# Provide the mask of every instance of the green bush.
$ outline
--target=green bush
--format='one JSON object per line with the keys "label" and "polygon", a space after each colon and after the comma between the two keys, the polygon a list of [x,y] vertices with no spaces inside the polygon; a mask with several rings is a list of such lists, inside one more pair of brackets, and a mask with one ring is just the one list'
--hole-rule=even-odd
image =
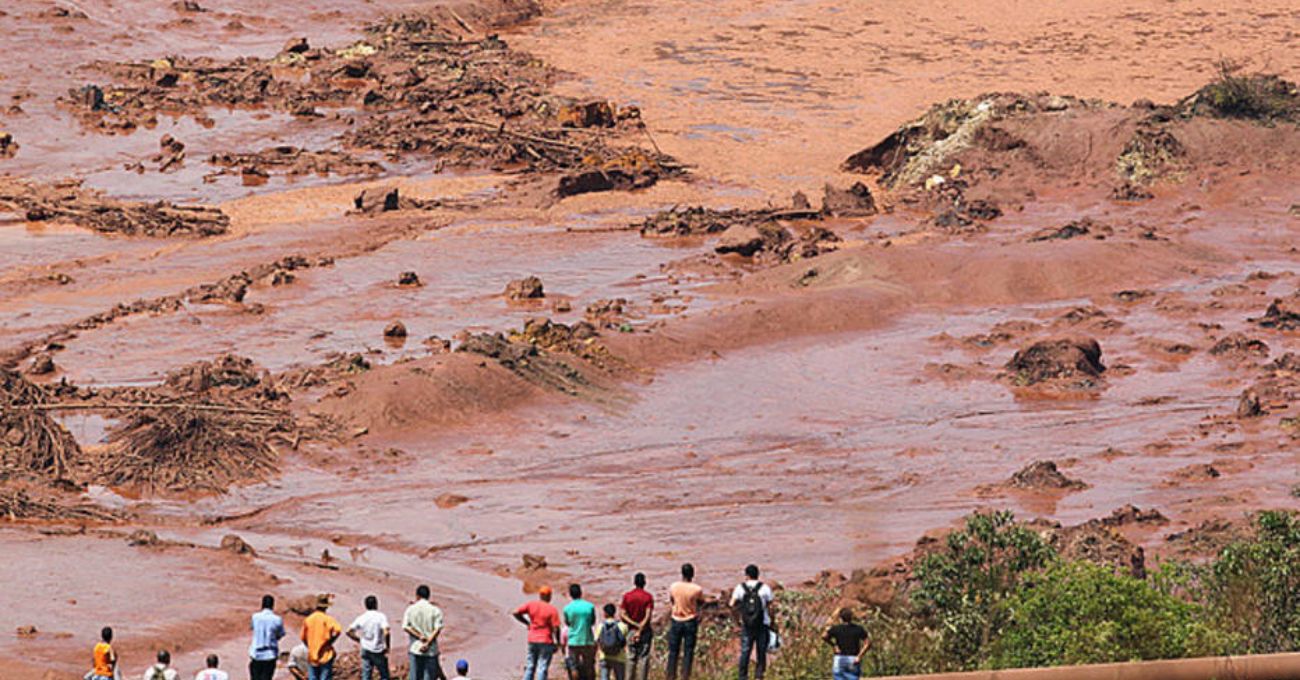
{"label": "green bush", "polygon": [[1214,618],[1226,629],[1225,636],[1234,637],[1238,642],[1236,651],[1242,653],[1273,653],[1300,649],[1300,522],[1294,514],[1280,511],[1264,511],[1255,516],[1255,537],[1231,544],[1222,551],[1210,570],[1205,591]]}
{"label": "green bush", "polygon": [[1115,572],[1112,568],[1081,562],[1063,562],[1023,580],[1020,590],[1006,603],[1010,619],[1000,638],[993,644],[990,661],[993,668],[1009,668],[1115,662],[1183,657],[1205,636],[1198,631],[1205,619],[1201,607],[1153,587],[1150,582]]}
{"label": "green bush", "polygon": [[1009,618],[1004,601],[1016,592],[1024,575],[1052,563],[1056,558],[1055,552],[1037,533],[1015,522],[1012,512],[974,513],[967,518],[964,528],[949,535],[943,549],[922,558],[915,570],[917,583],[911,595],[915,613],[925,625],[938,632],[943,670],[965,670],[983,666],[990,643],[1000,635]]}

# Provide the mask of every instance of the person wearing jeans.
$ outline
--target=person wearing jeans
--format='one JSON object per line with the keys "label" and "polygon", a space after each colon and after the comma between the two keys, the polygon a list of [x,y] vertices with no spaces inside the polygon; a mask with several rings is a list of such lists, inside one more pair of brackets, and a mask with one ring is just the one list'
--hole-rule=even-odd
{"label": "person wearing jeans", "polygon": [[556,645],[549,643],[537,643],[529,642],[523,680],[547,680],[550,664],[556,650]]}
{"label": "person wearing jeans", "polygon": [[654,599],[645,588],[647,579],[643,573],[636,573],[633,580],[634,588],[623,595],[622,602],[622,621],[629,626],[628,653],[628,680],[648,680],[649,661],[653,636],[651,621],[654,605]]}
{"label": "person wearing jeans", "polygon": [[677,679],[679,656],[681,661],[681,677],[685,680],[690,680],[698,631],[698,619],[686,621],[671,621],[667,637],[668,650],[667,677],[671,680]]}
{"label": "person wearing jeans", "polygon": [[445,625],[443,612],[430,601],[430,588],[422,584],[416,588],[416,601],[407,608],[403,615],[402,630],[408,634],[409,680],[439,680],[445,677],[440,665],[440,653],[438,641]]}
{"label": "person wearing jeans", "polygon": [[695,571],[693,565],[688,563],[681,566],[682,579],[672,584],[669,590],[669,599],[671,607],[671,621],[668,635],[667,680],[677,680],[679,658],[680,656],[682,680],[690,680],[699,622],[698,611],[703,595],[703,588],[693,582]]}
{"label": "person wearing jeans", "polygon": [[364,600],[365,612],[356,618],[348,628],[347,635],[361,646],[361,680],[373,680],[374,675],[378,675],[379,680],[390,680],[388,653],[391,646],[391,631],[388,619],[378,608],[378,601],[375,595],[369,595]]}
{"label": "person wearing jeans", "polygon": [[861,676],[861,659],[870,646],[870,641],[864,628],[856,623],[851,608],[845,607],[838,611],[839,623],[829,627],[822,637],[832,647],[834,652],[832,672],[834,680],[858,680]]}
{"label": "person wearing jeans", "polygon": [[513,617],[528,628],[528,649],[524,672],[523,680],[547,680],[550,664],[560,641],[560,614],[550,603],[552,596],[552,589],[548,586],[542,586],[538,592],[538,599],[526,603],[513,612]]}
{"label": "person wearing jeans", "polygon": [[745,578],[733,591],[729,605],[738,613],[741,625],[740,655],[738,667],[738,680],[748,680],[751,654],[755,654],[755,670],[754,677],[758,680],[762,680],[765,674],[768,648],[773,621],[771,608],[774,597],[772,589],[759,580],[759,568],[751,563],[744,570]]}

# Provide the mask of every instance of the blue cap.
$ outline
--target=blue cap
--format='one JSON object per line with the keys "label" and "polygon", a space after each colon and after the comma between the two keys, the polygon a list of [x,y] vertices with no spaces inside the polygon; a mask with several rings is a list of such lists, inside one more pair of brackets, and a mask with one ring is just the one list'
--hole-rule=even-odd
{"label": "blue cap", "polygon": [[469,666],[468,662],[464,659],[461,659],[456,662],[456,669],[458,673],[464,674],[468,672]]}

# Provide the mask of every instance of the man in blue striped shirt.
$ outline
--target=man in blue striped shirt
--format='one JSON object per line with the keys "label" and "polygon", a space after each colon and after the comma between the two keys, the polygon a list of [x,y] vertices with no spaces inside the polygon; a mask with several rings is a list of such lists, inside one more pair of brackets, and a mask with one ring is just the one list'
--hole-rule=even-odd
{"label": "man in blue striped shirt", "polygon": [[249,651],[250,658],[249,669],[250,680],[272,680],[274,675],[279,654],[279,641],[285,634],[282,619],[273,612],[274,598],[270,595],[264,595],[262,599],[262,609],[251,616],[252,640]]}

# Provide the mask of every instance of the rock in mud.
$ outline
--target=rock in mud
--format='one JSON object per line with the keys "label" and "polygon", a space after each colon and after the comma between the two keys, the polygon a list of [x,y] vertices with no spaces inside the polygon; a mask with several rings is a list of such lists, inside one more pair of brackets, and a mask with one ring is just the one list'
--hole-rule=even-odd
{"label": "rock in mud", "polygon": [[1006,366],[1014,383],[1021,386],[1060,381],[1073,381],[1084,387],[1093,387],[1106,369],[1100,360],[1102,352],[1098,342],[1093,339],[1066,338],[1038,342],[1017,352]]}
{"label": "rock in mud", "polygon": [[1238,418],[1244,419],[1253,418],[1265,415],[1266,412],[1261,403],[1260,395],[1256,389],[1252,388],[1248,388],[1242,392],[1239,399],[1236,414]]}
{"label": "rock in mud", "polygon": [[404,324],[400,321],[395,321],[386,326],[383,332],[384,337],[397,339],[407,337],[407,330]]}
{"label": "rock in mud", "polygon": [[614,107],[607,101],[593,101],[585,103],[577,103],[561,106],[556,115],[557,121],[562,127],[579,128],[604,127],[614,127],[617,121]]}
{"label": "rock in mud", "polygon": [[1150,191],[1136,184],[1129,182],[1124,182],[1113,188],[1111,192],[1111,199],[1120,202],[1137,202],[1149,200],[1154,198],[1154,194]]}
{"label": "rock in mud", "polygon": [[531,571],[543,570],[549,566],[545,556],[525,553],[522,557],[522,566],[524,570]]}
{"label": "rock in mud", "polygon": [[755,225],[738,224],[725,229],[715,247],[715,252],[720,254],[735,253],[745,257],[753,256],[764,246],[765,240],[764,236]]}
{"label": "rock in mud", "polygon": [[1253,319],[1251,321],[1264,328],[1286,331],[1300,330],[1300,305],[1296,304],[1300,296],[1293,296],[1287,299],[1278,298],[1273,301],[1267,309],[1264,316]]}
{"label": "rock in mud", "polygon": [[228,534],[221,539],[220,548],[225,551],[240,555],[246,555],[256,557],[257,554],[253,547],[238,535]]}
{"label": "rock in mud", "polygon": [[[1066,240],[1078,237],[1092,235],[1100,230],[1098,225],[1090,218],[1072,221],[1058,228],[1041,230],[1030,237],[1028,242],[1040,242],[1052,240]],[[1099,238],[1103,237],[1101,233],[1096,233]]]}
{"label": "rock in mud", "polygon": [[434,502],[437,507],[441,509],[451,509],[463,504],[471,500],[467,497],[462,495],[451,493],[444,493],[435,498]]}
{"label": "rock in mud", "polygon": [[867,186],[861,182],[856,182],[846,190],[837,189],[829,184],[825,184],[824,191],[822,213],[829,216],[842,217],[860,217],[876,215],[877,209],[873,196]]}
{"label": "rock in mud", "polygon": [[407,271],[400,274],[397,281],[397,285],[404,287],[417,287],[422,285],[422,284],[416,272],[412,271]]}
{"label": "rock in mud", "polygon": [[503,294],[508,301],[519,301],[545,298],[543,282],[537,276],[529,276],[522,279],[510,281],[505,288]]}
{"label": "rock in mud", "polygon": [[364,213],[374,213],[394,211],[400,209],[401,205],[399,190],[395,187],[365,189],[355,196],[353,201],[355,210]]}
{"label": "rock in mud", "polygon": [[1208,352],[1212,355],[1241,360],[1251,357],[1264,358],[1270,354],[1270,347],[1263,341],[1249,337],[1242,333],[1233,333],[1218,340]]}
{"label": "rock in mud", "polygon": [[7,132],[0,132],[0,159],[12,158],[16,154],[20,147],[11,134]]}
{"label": "rock in mud", "polygon": [[173,389],[197,394],[206,393],[216,388],[227,387],[237,389],[244,389],[257,386],[262,383],[263,373],[250,358],[226,353],[211,361],[201,361],[168,372],[164,380],[164,385]]}
{"label": "rock in mud", "polygon": [[1128,504],[1115,510],[1107,517],[1092,521],[1098,522],[1106,526],[1117,527],[1140,525],[1166,525],[1169,521],[1162,513],[1154,509],[1142,510],[1131,504]]}
{"label": "rock in mud", "polygon": [[155,532],[144,529],[139,529],[130,534],[127,539],[128,546],[152,546],[159,545],[161,541]]}
{"label": "rock in mud", "polygon": [[614,299],[600,299],[590,304],[585,308],[584,317],[593,324],[602,327],[616,326],[625,319],[625,312],[630,306],[629,300],[622,298]]}
{"label": "rock in mud", "polygon": [[38,376],[51,374],[57,369],[52,357],[47,353],[42,353],[34,357],[27,370],[28,375],[33,375]]}
{"label": "rock in mud", "polygon": [[1032,463],[1015,473],[1007,482],[1007,486],[1019,489],[1042,492],[1047,491],[1080,490],[1088,488],[1087,484],[1079,480],[1069,478],[1059,471],[1055,461],[1041,460]]}

